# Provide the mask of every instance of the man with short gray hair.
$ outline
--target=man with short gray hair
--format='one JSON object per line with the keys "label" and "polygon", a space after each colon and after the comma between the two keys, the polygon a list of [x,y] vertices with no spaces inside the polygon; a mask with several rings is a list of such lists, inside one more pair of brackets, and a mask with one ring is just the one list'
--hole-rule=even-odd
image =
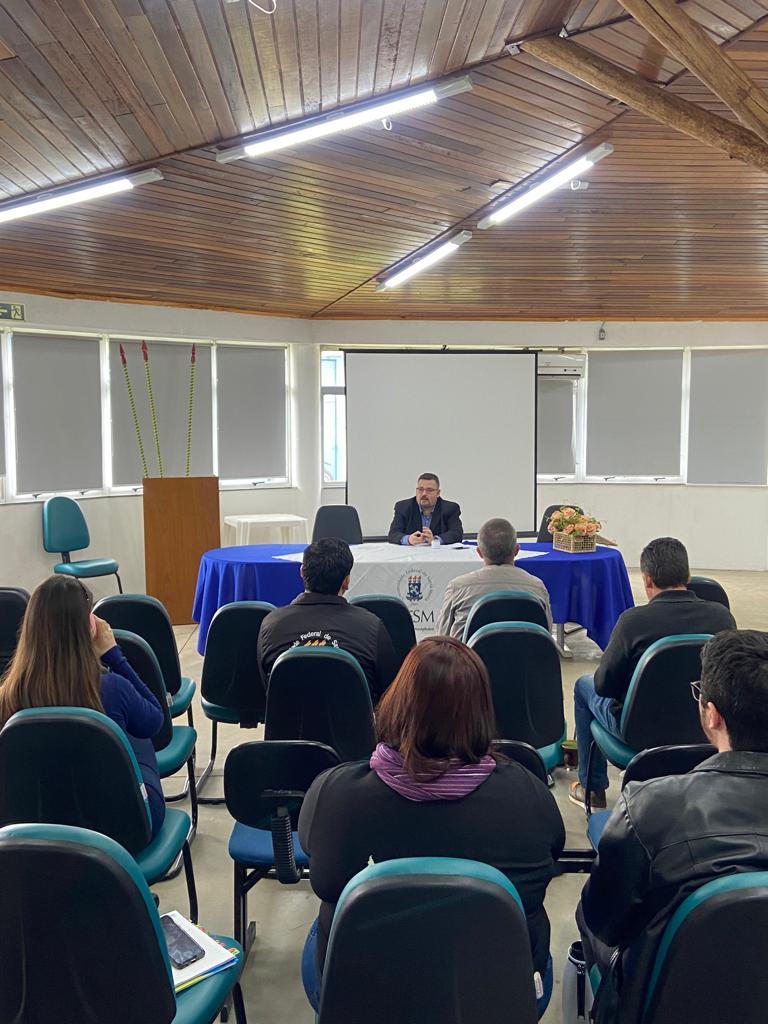
{"label": "man with short gray hair", "polygon": [[507,590],[525,590],[541,600],[544,604],[550,629],[552,624],[552,617],[548,592],[542,581],[514,565],[514,560],[519,550],[515,528],[504,518],[494,518],[483,524],[478,534],[477,551],[484,563],[483,568],[455,578],[448,584],[437,624],[437,633],[461,639],[470,611],[479,598],[489,593]]}

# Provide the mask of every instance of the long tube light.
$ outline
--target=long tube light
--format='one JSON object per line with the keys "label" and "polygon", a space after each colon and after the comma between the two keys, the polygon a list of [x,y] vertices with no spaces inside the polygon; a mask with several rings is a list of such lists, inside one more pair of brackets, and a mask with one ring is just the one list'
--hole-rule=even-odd
{"label": "long tube light", "polygon": [[0,206],[0,223],[3,223],[47,212],[71,205],[89,201],[125,191],[129,191],[137,185],[153,181],[162,180],[163,174],[156,168],[150,169],[112,179],[108,181],[85,186],[7,206]]}
{"label": "long tube light", "polygon": [[613,152],[613,146],[606,143],[596,147],[577,160],[570,163],[548,178],[499,207],[478,222],[477,228],[486,229],[507,220],[555,190],[588,170],[597,162]]}
{"label": "long tube light", "polygon": [[471,89],[473,84],[468,76],[461,76],[444,82],[434,84],[349,106],[342,111],[305,120],[294,125],[269,131],[240,146],[219,152],[215,157],[218,162],[225,163],[244,158],[258,157],[272,152],[378,121],[437,102],[441,99]]}
{"label": "long tube light", "polygon": [[472,237],[472,233],[468,231],[462,231],[424,254],[409,261],[403,269],[396,270],[390,275],[380,276],[377,291],[381,291],[396,287],[422,271],[455,252],[458,248]]}

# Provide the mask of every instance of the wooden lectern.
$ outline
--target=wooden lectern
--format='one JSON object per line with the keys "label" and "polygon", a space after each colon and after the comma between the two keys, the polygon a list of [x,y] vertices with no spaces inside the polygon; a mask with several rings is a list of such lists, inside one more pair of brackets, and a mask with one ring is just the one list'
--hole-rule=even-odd
{"label": "wooden lectern", "polygon": [[181,477],[147,478],[143,479],[143,500],[146,591],[164,604],[174,625],[187,624],[192,621],[192,609],[201,556],[206,551],[220,546],[219,479],[212,477]]}

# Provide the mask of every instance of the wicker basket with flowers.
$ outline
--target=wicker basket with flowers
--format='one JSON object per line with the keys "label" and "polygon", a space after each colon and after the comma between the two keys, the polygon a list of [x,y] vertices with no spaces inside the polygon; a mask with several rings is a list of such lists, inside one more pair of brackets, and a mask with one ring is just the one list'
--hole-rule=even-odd
{"label": "wicker basket with flowers", "polygon": [[566,551],[572,553],[583,553],[594,552],[596,548],[597,537],[602,525],[595,517],[580,512],[569,506],[563,506],[552,514],[549,520],[547,528],[553,539],[553,547],[557,550]]}

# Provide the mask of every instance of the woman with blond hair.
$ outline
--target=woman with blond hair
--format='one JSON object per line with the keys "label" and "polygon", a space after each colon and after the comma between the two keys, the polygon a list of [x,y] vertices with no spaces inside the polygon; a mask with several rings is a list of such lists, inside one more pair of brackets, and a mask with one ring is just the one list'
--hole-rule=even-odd
{"label": "woman with blond hair", "polygon": [[63,575],[52,575],[37,587],[32,595],[23,620],[16,652],[0,684],[0,728],[18,711],[38,707],[78,707],[94,709],[106,714],[124,731],[135,753],[147,791],[154,836],[160,828],[165,816],[165,805],[152,738],[163,725],[163,712],[155,697],[133,670],[117,644],[109,624],[91,614],[91,594],[77,579]]}
{"label": "woman with blond hair", "polygon": [[311,859],[311,885],[322,902],[319,917],[311,929],[305,948],[302,972],[307,996],[315,1009],[319,1004],[320,982],[335,905],[348,881],[370,863],[405,857],[452,857],[481,861],[501,870],[517,888],[525,910],[535,971],[541,976],[543,990],[538,1009],[543,1014],[551,994],[552,972],[549,950],[550,925],[542,901],[565,841],[564,825],[553,798],[543,783],[520,765],[494,758],[491,747],[496,734],[489,679],[481,659],[462,642],[445,636],[424,639],[409,653],[393,683],[382,698],[377,711],[378,745],[369,761],[345,763],[327,771],[314,781],[303,803],[299,823],[300,843]]}

